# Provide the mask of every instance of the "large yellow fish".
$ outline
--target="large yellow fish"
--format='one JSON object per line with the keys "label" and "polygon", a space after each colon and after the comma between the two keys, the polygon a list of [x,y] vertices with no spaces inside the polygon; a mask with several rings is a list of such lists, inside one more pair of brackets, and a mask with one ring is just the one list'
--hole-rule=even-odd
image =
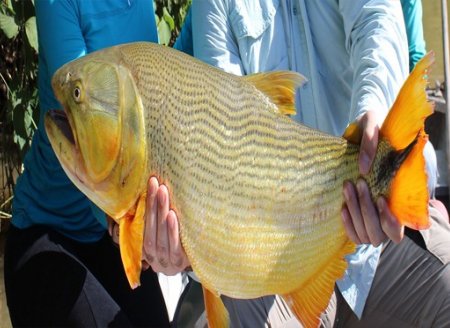
{"label": "large yellow fish", "polygon": [[[60,68],[53,77],[53,89],[65,111],[50,111],[45,118],[46,129],[53,148],[65,171],[76,186],[120,225],[120,249],[125,270],[131,286],[137,287],[140,277],[147,181],[154,174],[171,190],[171,206],[178,213],[182,243],[193,269],[203,285],[209,325],[213,327],[227,326],[229,319],[219,295],[248,299],[271,294],[280,294],[304,325],[310,327],[317,326],[320,314],[327,306],[335,281],[342,276],[347,265],[343,257],[354,250],[354,244],[348,239],[341,221],[342,185],[345,180],[355,181],[359,176],[357,160],[359,147],[345,139],[328,135],[296,123],[284,114],[294,112],[294,93],[304,79],[294,72],[276,72],[240,77],[228,74],[172,49],[149,43],[134,43],[106,49],[86,56]],[[366,179],[374,199],[382,195],[386,197],[391,210],[403,224],[417,229],[428,227],[426,172],[422,151],[427,138],[424,129],[424,119],[434,111],[425,94],[426,72],[434,57],[430,53],[417,66],[406,82],[380,131],[380,141],[375,161]],[[346,134],[347,140],[354,140],[359,131],[351,125]]]}

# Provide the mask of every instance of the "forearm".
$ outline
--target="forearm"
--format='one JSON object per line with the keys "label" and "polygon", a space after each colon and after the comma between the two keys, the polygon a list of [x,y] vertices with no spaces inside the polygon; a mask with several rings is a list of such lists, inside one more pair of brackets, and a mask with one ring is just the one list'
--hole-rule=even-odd
{"label": "forearm", "polygon": [[228,20],[228,9],[229,2],[225,0],[193,0],[192,7],[192,19],[194,54],[195,57],[207,63],[220,68],[228,72],[240,75],[244,74],[237,44]]}
{"label": "forearm", "polygon": [[[354,76],[351,109],[348,121],[353,121],[369,110],[378,111],[377,116],[384,119],[408,73],[408,49],[402,11],[399,2],[390,1],[380,4],[375,1],[359,1],[360,7],[356,9],[353,1],[341,1],[341,10],[344,17],[350,17],[345,21],[346,28],[347,48],[350,53],[351,64],[354,68]],[[357,14],[354,10],[360,10]]]}

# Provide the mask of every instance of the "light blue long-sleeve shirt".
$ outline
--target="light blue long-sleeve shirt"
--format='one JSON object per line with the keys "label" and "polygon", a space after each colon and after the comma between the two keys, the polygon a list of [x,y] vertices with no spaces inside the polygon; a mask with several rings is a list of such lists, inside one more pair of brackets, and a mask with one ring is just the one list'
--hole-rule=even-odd
{"label": "light blue long-sleeve shirt", "polygon": [[[378,111],[381,123],[388,111],[408,73],[408,47],[400,1],[384,0],[323,0],[319,1],[297,0],[194,0],[192,6],[192,28],[194,55],[201,60],[235,74],[241,75],[283,69],[295,70],[305,75],[308,81],[297,93],[297,112],[295,119],[311,127],[336,135],[342,135],[348,125],[368,110]],[[342,294],[358,316],[361,316],[375,273],[381,249],[362,244],[355,254],[348,256],[349,266],[343,279],[337,282]]]}
{"label": "light blue long-sleeve shirt", "polygon": [[105,232],[104,214],[91,203],[69,180],[60,165],[49,143],[44,127],[44,115],[50,109],[60,108],[60,105],[55,98],[50,84],[53,73],[63,64],[93,51],[117,44],[135,41],[158,41],[153,5],[152,0],[121,0],[99,1],[71,0],[40,0],[35,2],[39,43],[39,90],[40,122],[33,138],[32,146],[24,161],[25,170],[19,178],[15,190],[12,224],[21,229],[36,225],[46,225],[76,240],[88,242],[98,240]]}

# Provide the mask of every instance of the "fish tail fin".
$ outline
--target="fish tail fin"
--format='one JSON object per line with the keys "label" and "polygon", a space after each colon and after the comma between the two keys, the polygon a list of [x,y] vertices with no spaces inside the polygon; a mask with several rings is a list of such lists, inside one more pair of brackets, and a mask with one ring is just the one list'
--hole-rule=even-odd
{"label": "fish tail fin", "polygon": [[278,108],[280,114],[289,115],[295,115],[296,111],[295,106],[295,90],[306,82],[306,78],[297,72],[287,71],[273,71],[275,72],[259,73],[248,75],[243,77],[246,81],[252,84],[260,91],[266,95]]}
{"label": "fish tail fin", "polygon": [[434,52],[430,52],[417,63],[414,69],[409,76],[402,87],[381,128],[380,133],[389,143],[395,150],[403,150],[415,140],[419,132],[424,129],[424,122],[426,118],[433,113],[434,105],[427,100],[427,95],[425,91],[428,82],[427,77],[428,71],[430,67],[434,62]]}
{"label": "fish tail fin", "polygon": [[400,223],[414,229],[422,229],[429,227],[428,210],[428,198],[427,177],[423,149],[428,139],[424,129],[425,118],[433,113],[434,104],[428,101],[425,90],[428,82],[427,78],[428,70],[434,62],[434,53],[430,52],[418,63],[405,82],[398,95],[380,130],[380,137],[387,141],[394,150],[399,151],[412,147],[393,178],[387,200],[390,210],[398,219]]}
{"label": "fish tail fin", "polygon": [[396,173],[391,183],[391,187],[387,199],[388,207],[401,224],[416,230],[427,229],[430,225],[428,210],[428,204],[429,194],[428,189],[425,159],[423,153],[424,147],[429,138],[422,129],[415,143],[410,152]]}
{"label": "fish tail fin", "polygon": [[215,328],[224,328],[230,326],[230,321],[228,312],[223,303],[220,296],[214,294],[210,290],[203,286],[203,291],[205,307],[207,318],[208,323],[208,327]]}
{"label": "fish tail fin", "polygon": [[335,281],[342,277],[347,267],[347,263],[343,256],[355,252],[355,244],[349,240],[346,240],[343,246],[339,250],[331,262],[324,268],[318,271],[317,275],[315,275],[298,289],[288,294],[282,296],[292,311],[305,328],[315,328],[319,326],[320,316],[326,309],[328,305],[334,289]]}
{"label": "fish tail fin", "polygon": [[146,199],[146,193],[143,193],[140,197],[137,203],[137,206],[134,213],[128,213],[119,220],[119,242],[122,261],[127,279],[132,289],[137,288],[140,284],[140,277],[142,266],[142,257],[144,226],[145,224],[144,219]]}

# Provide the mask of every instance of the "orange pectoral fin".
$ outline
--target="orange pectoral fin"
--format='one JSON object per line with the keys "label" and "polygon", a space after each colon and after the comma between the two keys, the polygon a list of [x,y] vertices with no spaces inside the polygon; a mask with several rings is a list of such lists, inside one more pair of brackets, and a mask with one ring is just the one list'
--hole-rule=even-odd
{"label": "orange pectoral fin", "polygon": [[428,228],[430,225],[428,209],[428,198],[429,200],[427,178],[425,167],[425,161],[423,151],[425,145],[428,140],[428,136],[422,131],[418,137],[416,143],[408,156],[402,164],[396,174],[391,184],[390,192],[387,198],[389,208],[401,224],[405,225],[413,229],[419,230]]}
{"label": "orange pectoral fin", "polygon": [[321,270],[300,288],[288,294],[282,296],[292,311],[300,321],[305,328],[318,328],[320,320],[320,315],[325,311],[327,307],[334,289],[335,282],[342,277],[347,267],[347,263],[344,258],[344,256],[355,251],[355,244],[350,241],[347,241],[327,266]]}
{"label": "orange pectoral fin", "polygon": [[208,327],[213,328],[224,328],[230,326],[229,314],[222,301],[220,296],[214,294],[209,290],[203,286],[203,293],[207,319],[208,323]]}
{"label": "orange pectoral fin", "polygon": [[128,213],[119,220],[119,242],[122,261],[127,278],[132,289],[137,288],[140,284],[140,277],[142,266],[142,255],[144,232],[144,227],[145,221],[144,221],[146,198],[146,193],[143,193],[140,197],[138,201],[135,213]]}

